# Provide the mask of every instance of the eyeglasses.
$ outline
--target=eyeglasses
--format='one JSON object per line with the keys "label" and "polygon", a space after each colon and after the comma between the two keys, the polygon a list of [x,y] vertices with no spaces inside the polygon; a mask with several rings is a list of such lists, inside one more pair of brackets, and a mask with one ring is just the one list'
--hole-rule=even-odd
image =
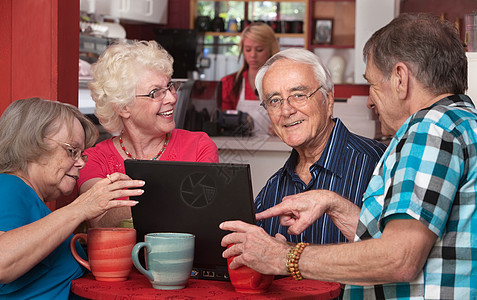
{"label": "eyeglasses", "polygon": [[[313,96],[316,92],[322,88],[322,86],[320,86],[313,92],[309,95],[301,94],[299,93],[290,95],[286,99],[290,105],[296,107],[302,105],[306,102],[306,100]],[[280,109],[285,99],[273,96],[272,97],[264,101],[260,104],[262,106],[266,109],[270,111],[276,111]]]}
{"label": "eyeglasses", "polygon": [[159,101],[165,98],[167,91],[171,92],[172,95],[176,95],[180,87],[182,82],[174,82],[170,81],[165,88],[156,88],[149,92],[148,94],[144,95],[136,95],[136,97],[148,97],[154,100]]}
{"label": "eyeglasses", "polygon": [[58,141],[53,139],[48,138],[46,138],[55,142],[59,145],[63,147],[67,152],[70,157],[75,161],[79,160],[80,158],[85,162],[86,162],[88,158],[87,155],[84,155],[82,150],[78,147],[75,147],[67,143]]}

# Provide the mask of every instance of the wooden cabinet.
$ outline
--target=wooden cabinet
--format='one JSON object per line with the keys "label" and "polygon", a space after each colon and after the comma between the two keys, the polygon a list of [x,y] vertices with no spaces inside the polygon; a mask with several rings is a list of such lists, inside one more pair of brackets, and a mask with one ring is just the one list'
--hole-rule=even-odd
{"label": "wooden cabinet", "polygon": [[[310,6],[308,18],[309,20],[309,27],[307,31],[309,32],[308,43],[307,48],[310,49],[322,47],[323,48],[354,48],[355,16],[356,5],[355,0],[310,0]],[[316,38],[316,31],[317,20],[332,20],[331,42],[319,43]]]}
{"label": "wooden cabinet", "polygon": [[[279,3],[290,2],[304,3],[305,7],[303,23],[303,33],[277,33],[277,37],[280,38],[290,37],[295,38],[304,38],[304,47],[310,44],[308,40],[310,36],[308,29],[310,28],[309,23],[309,18],[306,16],[309,16],[309,4],[310,0],[275,0],[269,2],[275,2]],[[190,0],[190,28],[194,28],[194,24],[197,17],[198,8],[198,4],[199,0]],[[204,35],[217,36],[236,36],[240,35],[240,32],[205,32]],[[262,2],[264,1],[250,0],[202,0],[200,1],[221,2],[232,2],[237,1],[247,3],[258,2]]]}
{"label": "wooden cabinet", "polygon": [[[355,12],[356,8],[356,4],[355,0],[277,0],[269,2],[275,2],[279,3],[286,2],[300,2],[305,4],[305,11],[303,23],[303,33],[277,33],[277,38],[290,37],[304,38],[304,47],[308,49],[321,48],[354,48]],[[332,20],[331,42],[323,43],[316,42],[316,20]],[[190,0],[190,28],[194,28],[194,24],[198,13],[198,4],[199,0]],[[217,36],[236,36],[240,34],[231,32],[205,32],[204,35]],[[200,1],[221,2],[230,2],[237,1],[247,3],[257,2],[254,0],[202,0]]]}

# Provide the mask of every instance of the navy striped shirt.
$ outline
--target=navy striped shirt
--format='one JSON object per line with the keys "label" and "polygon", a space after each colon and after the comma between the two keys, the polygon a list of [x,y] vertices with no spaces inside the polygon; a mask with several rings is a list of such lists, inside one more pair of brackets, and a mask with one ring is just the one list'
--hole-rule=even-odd
{"label": "navy striped shirt", "polygon": [[[361,207],[363,195],[376,165],[387,147],[380,142],[351,133],[337,117],[334,128],[320,159],[309,168],[313,179],[306,185],[296,173],[295,169],[298,157],[298,153],[294,149],[285,165],[270,178],[255,200],[256,212],[261,212],[280,203],[283,197],[317,189],[326,189],[336,192]],[[294,235],[290,236],[287,232],[288,227],[281,226],[277,217],[259,221],[258,225],[265,229],[272,237],[277,233],[281,233],[291,242],[308,242],[318,244],[348,242],[344,236],[333,223],[326,213],[300,235]]]}

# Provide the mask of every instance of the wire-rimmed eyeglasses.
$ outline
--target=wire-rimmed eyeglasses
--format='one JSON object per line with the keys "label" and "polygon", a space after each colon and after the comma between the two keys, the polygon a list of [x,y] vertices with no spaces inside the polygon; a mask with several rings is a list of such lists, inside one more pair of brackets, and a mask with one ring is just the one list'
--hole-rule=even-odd
{"label": "wire-rimmed eyeglasses", "polygon": [[84,155],[82,150],[78,147],[75,147],[68,143],[58,141],[53,139],[48,138],[46,138],[55,142],[62,147],[67,151],[69,157],[70,157],[75,161],[79,160],[80,158],[85,162],[86,162],[88,158],[87,155]]}
{"label": "wire-rimmed eyeglasses", "polygon": [[147,94],[139,95],[134,95],[137,97],[147,97],[152,99],[156,101],[159,101],[165,98],[167,91],[171,92],[172,95],[176,95],[178,90],[179,90],[182,82],[178,81],[170,81],[165,88],[156,88],[152,90]]}
{"label": "wire-rimmed eyeglasses", "polygon": [[[295,107],[303,104],[318,91],[322,88],[321,84],[317,89],[310,94],[308,95],[299,93],[293,94],[287,97],[286,99],[290,105]],[[280,109],[285,99],[274,96],[272,96],[272,97],[264,101],[259,105],[263,106],[266,109],[270,111],[276,111]]]}

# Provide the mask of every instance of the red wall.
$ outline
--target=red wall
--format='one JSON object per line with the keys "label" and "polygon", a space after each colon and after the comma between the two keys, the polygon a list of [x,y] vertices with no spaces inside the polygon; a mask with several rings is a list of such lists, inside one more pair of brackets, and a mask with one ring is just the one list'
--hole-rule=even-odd
{"label": "red wall", "polygon": [[11,73],[12,69],[11,64],[11,39],[12,33],[11,29],[12,25],[12,1],[0,1],[0,10],[1,14],[0,21],[0,41],[4,41],[0,45],[0,70],[2,70],[0,73],[0,89],[1,93],[0,100],[0,114],[4,111],[7,106],[11,103]]}
{"label": "red wall", "polygon": [[58,0],[1,0],[0,5],[1,16],[0,21],[0,41],[0,66],[2,70],[0,74],[0,86],[2,93],[0,100],[0,113],[14,100],[31,97],[38,97],[65,102],[77,105],[78,75],[78,48],[79,0],[68,1]]}

